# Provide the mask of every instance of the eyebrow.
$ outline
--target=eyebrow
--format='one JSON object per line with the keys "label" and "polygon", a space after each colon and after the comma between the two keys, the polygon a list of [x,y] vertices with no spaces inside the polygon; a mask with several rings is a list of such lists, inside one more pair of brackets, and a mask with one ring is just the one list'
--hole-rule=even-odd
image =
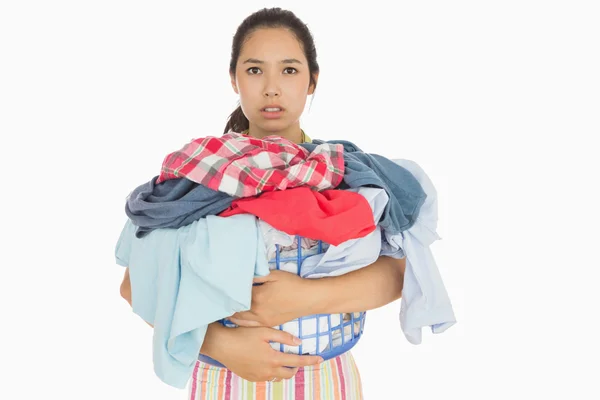
{"label": "eyebrow", "polygon": [[[285,59],[281,61],[280,62],[280,63],[285,64],[301,64],[303,63],[298,60],[293,58],[289,59]],[[243,62],[243,64],[250,63],[260,64],[264,64],[265,63],[264,61],[252,58],[249,58]]]}

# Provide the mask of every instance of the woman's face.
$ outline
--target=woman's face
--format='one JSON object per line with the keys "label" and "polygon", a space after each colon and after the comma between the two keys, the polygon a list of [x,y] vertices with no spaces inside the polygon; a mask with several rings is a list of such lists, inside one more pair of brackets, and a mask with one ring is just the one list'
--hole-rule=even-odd
{"label": "woman's face", "polygon": [[240,97],[241,108],[250,122],[250,131],[254,136],[263,137],[272,134],[284,136],[289,132],[299,129],[299,120],[306,103],[307,95],[312,94],[314,89],[311,85],[309,89],[310,77],[308,64],[300,43],[290,31],[282,28],[263,28],[252,33],[242,47],[237,63],[235,75],[231,77],[234,90]]}

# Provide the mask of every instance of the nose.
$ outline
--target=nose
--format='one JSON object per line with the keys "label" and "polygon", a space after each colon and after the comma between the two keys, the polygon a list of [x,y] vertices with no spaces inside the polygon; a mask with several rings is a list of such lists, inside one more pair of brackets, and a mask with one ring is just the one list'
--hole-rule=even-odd
{"label": "nose", "polygon": [[277,78],[273,77],[268,77],[265,81],[264,93],[264,97],[269,98],[275,98],[280,96],[281,94],[281,90]]}
{"label": "nose", "polygon": [[275,98],[279,96],[279,92],[277,91],[265,91],[264,96],[268,98]]}

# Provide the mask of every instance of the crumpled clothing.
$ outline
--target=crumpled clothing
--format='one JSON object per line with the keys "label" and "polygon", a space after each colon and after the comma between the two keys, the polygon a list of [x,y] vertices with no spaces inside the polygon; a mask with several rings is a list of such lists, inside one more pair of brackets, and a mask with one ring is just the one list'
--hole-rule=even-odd
{"label": "crumpled clothing", "polygon": [[210,136],[196,139],[185,145],[181,150],[173,152],[165,157],[157,183],[176,178],[185,178],[237,198],[250,197],[266,192],[303,186],[318,190],[335,188],[343,180],[344,172],[343,145],[325,143],[315,146],[309,151],[291,141],[279,136],[270,136],[260,139],[238,133],[232,132],[218,137]]}
{"label": "crumpled clothing", "polygon": [[407,340],[413,344],[420,344],[422,340],[422,327],[430,327],[433,333],[442,333],[455,324],[456,320],[451,302],[430,247],[436,241],[442,238],[436,233],[438,217],[437,192],[431,180],[420,166],[416,162],[409,160],[397,159],[393,161],[407,170],[419,181],[428,196],[423,204],[419,215],[412,227],[398,235],[385,232],[386,251],[394,254],[394,249],[402,251],[406,258],[406,265],[399,317],[402,329]]}
{"label": "crumpled clothing", "polygon": [[246,213],[254,215],[274,227],[291,235],[300,235],[311,239],[322,240],[333,245],[337,245],[347,240],[366,236],[375,229],[372,211],[364,197],[347,190],[327,190],[320,192],[314,191],[306,187],[299,187],[283,191],[267,192],[258,197],[235,200],[230,208],[219,214],[223,217]]}
{"label": "crumpled clothing", "polygon": [[127,215],[137,228],[136,235],[139,239],[156,229],[165,228],[177,229],[209,215],[217,215],[230,206],[234,198],[227,194],[213,190],[184,178],[168,180],[156,185],[157,176],[148,182],[137,187],[127,198],[125,209]]}
{"label": "crumpled clothing", "polygon": [[[116,264],[129,268],[132,293],[132,311],[154,326],[153,335],[153,360],[155,373],[163,382],[178,388],[184,388],[191,375],[207,331],[208,324],[250,309],[253,277],[268,275],[269,271],[261,234],[259,233],[255,217],[250,215],[241,215],[227,218],[208,216],[178,229],[157,229],[141,239],[135,237],[135,226],[128,220],[121,233],[115,249]],[[235,251],[231,251],[230,240],[236,243]]]}
{"label": "crumpled clothing", "polygon": [[309,151],[316,146],[326,143],[344,145],[344,159],[345,169],[343,182],[337,188],[342,189],[365,187],[374,187],[384,189],[387,193],[390,199],[381,220],[376,222],[382,229],[391,234],[397,234],[411,227],[415,222],[419,214],[422,205],[426,198],[426,194],[417,179],[403,167],[380,155],[365,153],[354,144],[348,141],[340,140],[323,141],[316,139],[312,142],[300,145]]}
{"label": "crumpled clothing", "polygon": [[276,255],[278,246],[280,253],[286,252],[287,253],[298,249],[298,240],[300,237],[301,249],[308,250],[315,246],[317,246],[319,241],[296,235],[291,235],[279,230],[275,228],[265,221],[259,219],[258,223],[259,229],[262,233],[266,248],[267,259],[274,259]]}
{"label": "crumpled clothing", "polygon": [[[365,236],[360,238],[347,240],[337,245],[330,245],[327,250],[322,254],[318,254],[307,258],[302,262],[301,271],[301,276],[305,278],[319,278],[329,276],[337,276],[354,271],[372,264],[379,258],[381,250],[382,240],[382,228],[378,225],[374,231]],[[356,189],[349,189],[348,191],[356,192],[367,200],[371,210],[372,217],[375,221],[379,219],[383,213],[388,203],[389,198],[384,190],[376,188],[364,187]]]}

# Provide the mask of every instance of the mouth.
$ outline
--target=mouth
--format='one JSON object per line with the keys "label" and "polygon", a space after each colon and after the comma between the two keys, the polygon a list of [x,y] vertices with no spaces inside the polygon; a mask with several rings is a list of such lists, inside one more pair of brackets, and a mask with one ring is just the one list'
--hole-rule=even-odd
{"label": "mouth", "polygon": [[278,105],[269,105],[267,106],[262,108],[261,111],[264,112],[279,112],[284,111],[283,107],[282,107]]}
{"label": "mouth", "polygon": [[275,105],[269,105],[269,106],[262,108],[261,111],[262,116],[266,119],[277,119],[281,118],[284,110],[281,106]]}

